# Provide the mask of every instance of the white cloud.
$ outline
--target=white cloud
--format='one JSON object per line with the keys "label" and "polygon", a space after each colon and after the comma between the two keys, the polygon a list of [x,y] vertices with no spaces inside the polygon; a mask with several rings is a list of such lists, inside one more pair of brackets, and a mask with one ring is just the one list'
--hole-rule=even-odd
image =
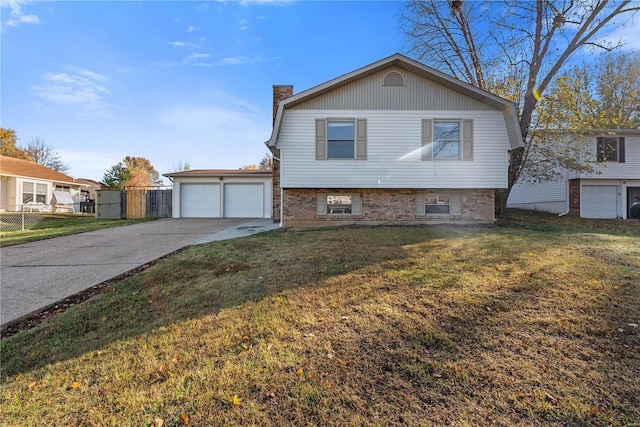
{"label": "white cloud", "polygon": [[2,1],[2,7],[7,7],[11,9],[10,18],[6,21],[6,25],[14,27],[20,24],[26,23],[27,24],[39,24],[40,20],[38,16],[31,14],[27,15],[22,12],[22,6],[30,2],[23,0],[9,0],[7,1]]}
{"label": "white cloud", "polygon": [[629,19],[627,21],[618,23],[613,23],[607,27],[611,28],[615,28],[614,30],[600,38],[598,42],[600,44],[614,46],[618,45],[618,43],[622,43],[622,49],[635,50],[640,50],[640,17],[636,17],[629,15]]}
{"label": "white cloud", "polygon": [[240,27],[238,28],[242,31],[250,29],[250,28],[248,25],[248,21],[245,19],[244,19],[239,22]]}
{"label": "white cloud", "polygon": [[[238,56],[234,57],[227,57],[223,58],[217,62],[200,62],[193,64],[197,66],[210,67],[214,67],[232,65],[239,65],[252,64],[267,61],[259,56]],[[277,57],[273,57],[268,59],[269,60],[280,59]]]}
{"label": "white cloud", "polygon": [[82,114],[97,115],[104,117],[109,117],[108,106],[104,98],[109,94],[109,90],[105,85],[108,81],[107,77],[101,74],[88,70],[75,67],[67,67],[70,72],[50,72],[43,75],[43,84],[31,87],[36,93],[38,97],[46,101],[56,104],[77,105],[84,107],[90,111],[83,111]]}
{"label": "white cloud", "polygon": [[187,32],[193,32],[199,30],[200,28],[192,26],[191,24],[189,27],[188,25]]}
{"label": "white cloud", "polygon": [[189,55],[187,59],[189,60],[192,59],[200,59],[212,57],[210,53],[194,53],[190,55]]}
{"label": "white cloud", "polygon": [[179,41],[176,41],[172,42],[167,42],[167,44],[177,47],[187,46],[186,45],[186,43]]}

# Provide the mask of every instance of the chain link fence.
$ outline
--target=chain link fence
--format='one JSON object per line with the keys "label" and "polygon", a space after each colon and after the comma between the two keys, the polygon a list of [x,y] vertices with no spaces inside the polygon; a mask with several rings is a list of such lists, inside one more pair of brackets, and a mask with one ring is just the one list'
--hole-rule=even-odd
{"label": "chain link fence", "polygon": [[55,215],[52,211],[53,206],[42,203],[38,204],[28,204],[15,206],[15,210],[8,212],[0,212],[0,232],[9,232],[22,231],[31,229],[48,216]]}

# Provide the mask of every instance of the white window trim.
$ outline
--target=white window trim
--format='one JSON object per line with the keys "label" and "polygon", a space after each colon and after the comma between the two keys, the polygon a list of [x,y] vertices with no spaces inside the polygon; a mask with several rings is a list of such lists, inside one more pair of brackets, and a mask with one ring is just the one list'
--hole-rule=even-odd
{"label": "white window trim", "polygon": [[[356,160],[357,140],[357,126],[355,118],[326,118],[326,155],[327,160],[335,160],[339,161],[350,160]],[[336,122],[351,123],[353,126],[353,138],[351,139],[352,145],[352,157],[329,157],[329,126],[330,122]]]}
{"label": "white window trim", "polygon": [[[433,161],[458,161],[462,160],[463,144],[463,120],[458,118],[451,118],[449,119],[433,119],[432,124],[432,153],[431,153]],[[458,158],[437,158],[435,152],[436,139],[435,136],[436,125],[439,123],[449,123],[451,122],[457,122],[459,127],[458,135],[459,135],[457,142],[458,144]],[[452,140],[444,140],[447,141],[454,141]]]}

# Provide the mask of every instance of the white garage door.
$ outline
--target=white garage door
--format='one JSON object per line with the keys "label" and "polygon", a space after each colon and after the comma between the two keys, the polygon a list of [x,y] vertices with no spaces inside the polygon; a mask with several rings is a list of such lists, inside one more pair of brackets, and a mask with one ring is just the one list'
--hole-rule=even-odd
{"label": "white garage door", "polygon": [[617,186],[590,186],[586,185],[582,187],[581,204],[581,216],[585,218],[598,218],[602,219],[615,218],[617,217]]}
{"label": "white garage door", "polygon": [[224,213],[225,217],[236,218],[262,218],[264,207],[264,184],[225,184],[224,189]]}
{"label": "white garage door", "polygon": [[220,216],[220,184],[181,184],[181,217],[191,217],[212,218]]}

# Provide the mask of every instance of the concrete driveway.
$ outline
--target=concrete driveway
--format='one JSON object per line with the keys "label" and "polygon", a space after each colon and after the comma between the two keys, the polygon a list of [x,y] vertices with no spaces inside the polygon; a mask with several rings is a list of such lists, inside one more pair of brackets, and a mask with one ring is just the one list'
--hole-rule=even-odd
{"label": "concrete driveway", "polygon": [[61,237],[2,248],[0,255],[0,324],[3,325],[49,306],[54,303],[191,244],[242,236],[278,227],[270,220],[224,219],[164,219]]}

